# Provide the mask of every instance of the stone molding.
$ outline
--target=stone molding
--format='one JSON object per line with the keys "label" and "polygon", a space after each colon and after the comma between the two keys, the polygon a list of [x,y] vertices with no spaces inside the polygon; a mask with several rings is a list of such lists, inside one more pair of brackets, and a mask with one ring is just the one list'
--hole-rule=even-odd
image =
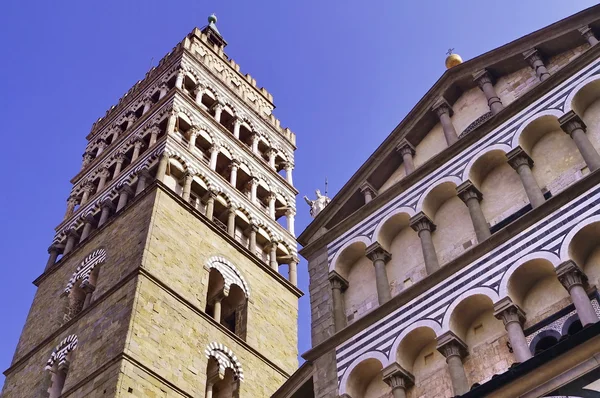
{"label": "stone molding", "polygon": [[374,263],[378,261],[383,261],[385,264],[390,261],[392,257],[391,253],[386,250],[377,242],[375,242],[367,248],[365,253],[366,257],[370,259]]}
{"label": "stone molding", "polygon": [[567,291],[570,291],[571,287],[579,285],[582,286],[586,285],[588,279],[584,272],[577,266],[573,260],[569,260],[560,264],[556,269],[557,276],[560,282]]}
{"label": "stone molding", "polygon": [[349,284],[347,280],[341,276],[338,272],[334,271],[330,271],[329,274],[328,279],[331,285],[332,289],[340,289],[343,293],[349,286]]}
{"label": "stone molding", "polygon": [[509,164],[513,169],[518,170],[518,168],[525,165],[531,168],[534,163],[532,158],[519,146],[518,146],[506,154]]}

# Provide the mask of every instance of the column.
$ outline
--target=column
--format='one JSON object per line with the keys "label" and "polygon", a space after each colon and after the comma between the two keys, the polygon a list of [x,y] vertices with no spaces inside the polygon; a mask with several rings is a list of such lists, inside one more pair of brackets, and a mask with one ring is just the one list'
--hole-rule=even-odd
{"label": "column", "polygon": [[139,157],[141,149],[143,145],[143,141],[141,137],[135,137],[134,140],[133,144],[134,148],[131,162],[133,163]]}
{"label": "column", "polygon": [[397,363],[393,363],[382,370],[382,375],[383,381],[391,387],[393,398],[406,398],[408,389],[414,384],[414,376],[409,372],[403,368]]}
{"label": "column", "polygon": [[84,217],[84,225],[82,233],[80,238],[79,243],[83,242],[88,237],[92,230],[94,226],[95,220],[92,214],[89,214]]}
{"label": "column", "polygon": [[449,103],[444,99],[446,98],[440,97],[432,107],[432,109],[438,117],[442,126],[444,135],[448,146],[450,146],[458,141],[458,136],[452,122],[451,118],[453,111]]}
{"label": "column", "polygon": [[84,281],[81,285],[81,287],[85,293],[86,294],[83,305],[82,310],[86,309],[91,303],[93,293],[95,290],[95,286],[93,285],[88,281]]}
{"label": "column", "polygon": [[390,288],[385,265],[391,258],[391,254],[384,249],[378,242],[375,242],[366,249],[366,257],[370,259],[373,263],[375,270],[376,285],[379,305],[381,305],[390,300],[391,296]]}
{"label": "column", "polygon": [[191,186],[193,181],[194,175],[192,172],[188,171],[185,175],[184,180],[184,184],[183,188],[182,197],[184,201],[189,202],[191,194]]}
{"label": "column", "polygon": [[437,350],[445,356],[452,383],[454,395],[462,395],[469,391],[469,386],[463,364],[462,359],[469,353],[466,344],[457,336],[453,333],[449,331],[437,338],[438,343]]}
{"label": "column", "polygon": [[235,188],[237,184],[237,174],[240,163],[238,160],[234,159],[233,158],[232,162],[229,167],[230,167],[230,184]]}
{"label": "column", "polygon": [[482,199],[482,194],[468,179],[457,188],[457,192],[460,199],[465,203],[468,208],[471,219],[476,235],[478,243],[480,243],[491,236],[489,227],[481,208],[480,202]]}
{"label": "column", "polygon": [[102,202],[101,207],[101,213],[100,218],[98,224],[98,228],[99,228],[105,224],[108,220],[110,216],[111,212],[114,208],[114,205],[111,199],[107,198]]}
{"label": "column", "polygon": [[125,130],[127,130],[132,127],[135,122],[137,119],[134,113],[132,112],[130,112],[125,119],[127,123],[126,124]]}
{"label": "column", "polygon": [[377,193],[377,191],[372,185],[367,182],[364,182],[359,188],[364,197],[364,201],[367,205],[373,198]]}
{"label": "column", "polygon": [[51,372],[51,386],[48,391],[49,395],[47,396],[53,398],[62,396],[62,390],[64,386],[69,366],[69,362],[65,362],[60,364],[56,370],[52,369]]}
{"label": "column", "polygon": [[142,114],[146,114],[150,109],[150,108],[153,104],[152,100],[150,98],[146,98],[143,102],[143,107]]}
{"label": "column", "polygon": [[238,139],[240,138],[240,129],[242,122],[239,118],[236,118],[233,122],[233,134],[237,140]]}
{"label": "column", "polygon": [[221,303],[224,298],[224,294],[221,290],[212,300],[213,300],[213,317],[216,322],[219,323],[221,322]]}
{"label": "column", "polygon": [[493,115],[497,114],[499,112],[503,109],[503,106],[500,99],[497,94],[493,85],[491,73],[484,69],[474,74],[473,75],[474,81],[478,84],[480,88],[483,92],[487,99],[489,108]]}
{"label": "column", "polygon": [[214,106],[214,110],[215,114],[214,117],[216,121],[220,123],[221,119],[221,115],[223,110],[223,106],[219,103],[216,103]]}
{"label": "column", "polygon": [[295,228],[294,221],[295,221],[294,217],[296,213],[295,209],[289,207],[286,211],[285,216],[286,214],[287,228],[288,232],[294,236],[295,236]]}
{"label": "column", "polygon": [[277,272],[278,272],[279,265],[276,258],[278,242],[272,241],[269,246],[269,253],[270,251],[269,258],[269,264],[272,269]]}
{"label": "column", "polygon": [[299,261],[299,259],[295,254],[289,264],[289,282],[295,286],[297,286],[297,268]]}
{"label": "column", "polygon": [[56,262],[57,258],[60,253],[60,251],[61,247],[58,245],[53,243],[48,249],[48,251],[49,257],[46,265],[44,271],[46,271],[52,267]]}
{"label": "column", "polygon": [[251,196],[250,198],[252,203],[257,203],[257,194],[258,180],[256,177],[252,177],[249,182],[251,192]]}
{"label": "column", "polygon": [[147,169],[143,169],[138,172],[138,180],[137,182],[135,195],[137,195],[143,191],[147,186],[148,182],[152,177]]}
{"label": "column", "polygon": [[164,151],[161,155],[157,170],[156,179],[162,182],[164,182],[164,180],[169,162],[170,157],[168,153]]}
{"label": "column", "polygon": [[133,191],[129,185],[123,185],[119,190],[119,198],[117,206],[116,212],[118,212],[127,205],[129,197],[133,196],[134,192]]}
{"label": "column", "polygon": [[235,222],[236,210],[234,206],[228,208],[227,221],[227,231],[230,236],[233,237],[235,236]]}
{"label": "column", "polygon": [[94,158],[92,154],[91,153],[86,151],[83,155],[82,165],[82,169],[83,169],[92,162]]}
{"label": "column", "polygon": [[218,146],[213,144],[213,146],[209,149],[210,157],[209,166],[212,170],[216,170],[217,163],[217,159],[220,149]]}
{"label": "column", "polygon": [[587,127],[583,121],[575,112],[571,110],[560,118],[559,117],[559,122],[563,131],[571,136],[590,171],[594,171],[600,168],[600,156],[590,141],[586,134],[586,129]]}
{"label": "column", "polygon": [[115,156],[115,164],[116,162],[115,168],[113,174],[113,179],[117,177],[121,172],[124,160],[125,160],[125,154],[121,152]]}
{"label": "column", "polygon": [[544,196],[531,170],[534,161],[527,155],[520,146],[512,150],[507,154],[508,162],[518,173],[529,200],[533,208],[536,208],[545,202]]}
{"label": "column", "polygon": [[79,237],[78,233],[77,232],[74,228],[72,228],[67,231],[67,239],[63,253],[63,255],[67,255],[74,247]]}
{"label": "column", "polygon": [[192,128],[191,130],[190,128],[190,133],[188,143],[188,150],[192,152],[195,147],[197,137],[199,133],[198,129],[194,128]]}
{"label": "column", "polygon": [[573,302],[582,325],[584,326],[598,322],[599,319],[593,307],[584,287],[587,282],[587,277],[583,272],[571,259],[562,263],[557,267],[556,271],[558,278],[561,283],[569,293]]}
{"label": "column", "polygon": [[502,320],[507,331],[509,340],[516,360],[519,362],[524,362],[532,357],[531,353],[524,335],[522,326],[525,321],[525,313],[508,297],[506,297],[494,304],[494,316],[498,319]]}
{"label": "column", "polygon": [[257,239],[256,241],[258,230],[259,232],[259,228],[256,224],[251,224],[249,228],[250,228],[249,235],[249,250],[250,250],[252,254],[256,255],[256,249]]}
{"label": "column", "polygon": [[432,220],[427,217],[422,211],[411,218],[410,223],[410,227],[418,233],[421,243],[424,260],[427,273],[429,275],[439,269],[439,264],[432,237],[432,232],[435,232],[436,227]]}
{"label": "column", "polygon": [[258,148],[259,138],[258,134],[255,132],[253,132],[251,136],[251,148],[253,153],[258,154],[259,152]]}
{"label": "column", "polygon": [[268,203],[269,215],[274,221],[276,218],[276,210],[275,206],[276,202],[276,195],[272,193],[267,197]]}
{"label": "column", "polygon": [[543,81],[550,77],[550,74],[547,69],[537,49],[533,48],[523,53],[524,58],[534,70],[539,80]]}
{"label": "column", "polygon": [[332,290],[333,311],[335,332],[338,332],[343,329],[346,325],[346,318],[344,310],[343,292],[348,288],[348,282],[340,275],[335,271],[331,271],[328,278],[330,282]]}
{"label": "column", "polygon": [[97,192],[99,192],[104,189],[107,180],[110,175],[109,171],[105,168],[101,168],[99,171],[98,175],[99,177],[99,181],[98,185]]}
{"label": "column", "polygon": [[98,149],[96,154],[96,158],[99,157],[102,152],[103,152],[107,145],[105,140],[104,139],[100,139],[96,142],[98,142],[97,147]]}
{"label": "column", "polygon": [[582,36],[586,39],[588,43],[592,46],[596,45],[598,42],[593,32],[589,26],[585,25],[584,27],[578,28],[578,30]]}
{"label": "column", "polygon": [[211,382],[207,382],[207,384],[205,398],[213,398],[213,383]]}
{"label": "column", "polygon": [[158,136],[160,132],[160,128],[158,126],[154,126],[150,128],[150,136],[149,147],[151,147],[156,143]]}
{"label": "column", "polygon": [[64,220],[65,220],[72,216],[73,212],[74,214],[74,209],[77,203],[77,197],[72,195],[67,199],[67,206],[65,215],[63,219]]}
{"label": "column", "polygon": [[176,110],[172,109],[169,112],[168,120],[166,128],[166,133],[167,135],[172,134],[174,133],[177,122],[178,113]]}
{"label": "column", "polygon": [[212,221],[214,214],[214,206],[215,200],[217,196],[217,193],[211,190],[210,189],[207,193],[208,196],[207,200],[206,213],[206,217],[210,220]]}
{"label": "column", "polygon": [[185,73],[184,71],[180,69],[177,73],[177,75],[175,83],[175,87],[179,88],[177,89],[182,89],[183,85],[184,77],[185,77]]}
{"label": "column", "polygon": [[267,150],[268,162],[269,166],[273,169],[275,169],[275,158],[277,153],[275,149],[271,148]]}
{"label": "column", "polygon": [[88,182],[83,185],[82,190],[83,192],[80,204],[82,206],[86,203],[91,195],[91,194],[94,189],[94,185]]}
{"label": "column", "polygon": [[294,167],[294,165],[290,162],[288,161],[283,164],[283,167],[285,171],[286,175],[286,180],[289,184],[293,186],[293,178],[292,174]]}
{"label": "column", "polygon": [[407,140],[403,139],[396,147],[396,151],[400,153],[402,157],[405,170],[405,173],[407,176],[412,173],[415,169],[413,158],[415,153],[415,149],[413,145],[408,142]]}
{"label": "column", "polygon": [[204,93],[204,87],[201,85],[199,84],[195,86],[194,92],[195,96],[195,100],[197,104],[203,106],[202,102],[202,98]]}
{"label": "column", "polygon": [[168,86],[166,83],[162,83],[159,87],[160,92],[159,93],[159,100],[163,98],[167,93],[169,91]]}

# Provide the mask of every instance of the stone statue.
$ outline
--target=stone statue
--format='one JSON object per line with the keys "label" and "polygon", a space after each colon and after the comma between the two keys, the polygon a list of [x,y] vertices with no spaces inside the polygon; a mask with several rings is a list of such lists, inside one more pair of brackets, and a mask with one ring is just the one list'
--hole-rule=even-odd
{"label": "stone statue", "polygon": [[315,201],[310,199],[306,196],[304,196],[305,202],[311,207],[310,212],[311,216],[314,218],[330,203],[331,199],[325,195],[322,195],[319,189],[315,190],[316,197]]}

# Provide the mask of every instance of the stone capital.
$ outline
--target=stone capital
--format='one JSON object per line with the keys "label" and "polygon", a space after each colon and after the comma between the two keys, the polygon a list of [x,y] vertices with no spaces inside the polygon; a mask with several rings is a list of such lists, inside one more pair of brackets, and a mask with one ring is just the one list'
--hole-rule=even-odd
{"label": "stone capital", "polygon": [[147,179],[151,179],[152,177],[151,173],[150,172],[147,168],[143,168],[137,172],[137,175],[138,179],[142,178]]}
{"label": "stone capital", "polygon": [[144,98],[142,102],[144,105],[151,106],[153,103],[152,99],[149,97],[145,97],[147,98]]}
{"label": "stone capital", "polygon": [[414,157],[415,151],[415,147],[409,142],[405,139],[403,139],[396,145],[395,149],[402,155],[409,154]]}
{"label": "stone capital", "polygon": [[474,73],[473,74],[473,81],[478,84],[479,88],[483,90],[483,85],[488,84],[486,83],[494,84],[494,80],[492,75],[491,75],[487,69],[483,69]]}
{"label": "stone capital", "polygon": [[79,237],[79,235],[77,231],[74,227],[71,228],[66,231],[67,238],[68,237],[80,238]]}
{"label": "stone capital", "polygon": [[410,227],[418,233],[424,230],[428,230],[431,232],[435,232],[436,226],[430,218],[423,212],[419,212],[410,219]]}
{"label": "stone capital", "polygon": [[328,279],[331,285],[332,289],[339,289],[343,292],[344,291],[348,288],[349,284],[347,280],[341,276],[338,272],[334,271],[330,271],[329,274]]}
{"label": "stone capital", "polygon": [[103,167],[98,170],[98,176],[101,177],[109,177],[110,175],[110,174],[109,170]]}
{"label": "stone capital", "polygon": [[583,271],[571,260],[567,260],[559,265],[556,269],[557,276],[560,282],[563,286],[568,291],[574,286],[578,285],[583,286],[587,283],[587,277]]}
{"label": "stone capital", "polygon": [[452,332],[448,331],[437,338],[437,349],[444,357],[448,358],[452,356],[457,356],[461,358],[467,357],[468,351],[467,345],[457,336]]}
{"label": "stone capital", "polygon": [[55,243],[52,243],[48,248],[48,254],[50,254],[55,251],[59,253],[64,249],[64,245]]}
{"label": "stone capital", "polygon": [[91,182],[87,181],[89,182],[84,183],[81,188],[83,192],[84,191],[90,193],[94,191],[95,187],[95,185]]}
{"label": "stone capital", "polygon": [[222,289],[211,297],[208,301],[210,305],[211,303],[213,306],[215,302],[221,302],[226,296],[223,289]]}
{"label": "stone capital", "polygon": [[409,372],[403,368],[397,363],[394,362],[382,370],[382,377],[384,382],[390,386],[392,390],[399,388],[406,390],[407,389],[414,385],[414,376]]}
{"label": "stone capital", "polygon": [[588,24],[583,26],[577,29],[584,38],[586,38],[591,35],[594,34]]}
{"label": "stone capital", "polygon": [[107,144],[106,140],[103,138],[99,138],[96,142],[99,147],[105,147]]}
{"label": "stone capital", "polygon": [[457,188],[457,193],[459,197],[463,202],[467,203],[467,201],[474,198],[481,202],[482,198],[482,193],[474,186],[469,179],[461,184]]}
{"label": "stone capital", "polygon": [[124,193],[130,196],[134,194],[134,192],[132,188],[128,185],[126,184],[121,185],[123,186],[118,187],[119,194],[120,193]]}
{"label": "stone capital", "polygon": [[85,223],[93,224],[95,223],[95,219],[92,213],[89,213],[82,217],[82,221]]}
{"label": "stone capital", "polygon": [[519,146],[518,146],[512,150],[506,155],[508,160],[509,165],[514,169],[518,171],[519,167],[526,165],[530,168],[532,167],[534,163],[530,156]]}
{"label": "stone capital", "polygon": [[113,202],[110,198],[105,198],[101,203],[101,207],[102,209],[106,208],[113,209],[115,206]]}
{"label": "stone capital", "polygon": [[115,156],[114,158],[116,162],[120,162],[122,163],[126,158],[126,154],[123,152],[118,152]]}
{"label": "stone capital", "polygon": [[505,326],[510,323],[514,322],[518,322],[521,326],[525,323],[526,316],[525,312],[508,297],[505,297],[494,304],[494,312],[493,314],[497,319],[502,320]]}
{"label": "stone capital", "polygon": [[365,181],[360,185],[359,189],[363,194],[366,192],[370,192],[371,196],[373,197],[377,195],[377,190],[369,183]]}
{"label": "stone capital", "polygon": [[85,161],[89,161],[93,160],[93,154],[91,152],[87,151],[85,152],[84,152],[82,156],[84,160]]}
{"label": "stone capital", "polygon": [[438,117],[446,113],[450,116],[452,116],[454,112],[451,106],[444,97],[439,97],[434,104],[433,104],[431,109],[435,112]]}
{"label": "stone capital", "polygon": [[88,293],[92,293],[94,292],[96,287],[87,280],[85,280],[81,283],[80,287],[83,289],[86,294]]}
{"label": "stone capital", "polygon": [[207,201],[213,199],[211,200],[215,200],[218,196],[218,192],[212,189],[210,189],[206,191],[205,198]]}
{"label": "stone capital", "polygon": [[524,59],[528,62],[531,67],[533,67],[534,62],[539,61],[541,61],[541,57],[539,52],[536,48],[532,48],[522,53]]}
{"label": "stone capital", "polygon": [[232,159],[230,164],[229,167],[234,168],[232,167],[239,168],[241,164],[241,163],[238,159]]}
{"label": "stone capital", "polygon": [[249,234],[251,232],[258,233],[260,228],[258,225],[254,224],[250,224],[247,230]]}
{"label": "stone capital", "polygon": [[558,121],[562,130],[566,133],[570,135],[576,130],[579,129],[586,131],[587,127],[581,118],[572,110],[559,118]]}
{"label": "stone capital", "polygon": [[67,198],[67,202],[69,203],[76,204],[78,201],[78,197],[75,195],[71,195]]}
{"label": "stone capital", "polygon": [[377,261],[383,261],[384,264],[390,261],[392,256],[389,252],[384,249],[377,241],[369,246],[366,250],[366,257],[370,259],[374,263]]}

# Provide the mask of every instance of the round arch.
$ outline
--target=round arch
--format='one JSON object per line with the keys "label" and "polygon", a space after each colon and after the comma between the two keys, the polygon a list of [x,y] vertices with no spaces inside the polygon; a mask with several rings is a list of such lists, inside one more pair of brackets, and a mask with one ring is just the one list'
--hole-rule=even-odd
{"label": "round arch", "polygon": [[336,265],[340,257],[344,251],[353,245],[357,243],[361,243],[365,245],[365,249],[371,244],[371,240],[365,236],[359,236],[352,239],[347,242],[341,247],[338,250],[331,261],[329,267],[329,272],[336,270]]}
{"label": "round arch", "polygon": [[387,357],[381,352],[377,351],[369,351],[371,352],[364,353],[355,359],[348,367],[345,371],[340,381],[340,386],[339,391],[341,395],[349,393],[349,387],[348,382],[354,370],[362,364],[370,362],[378,361],[382,368],[387,361]]}
{"label": "round arch", "polygon": [[461,184],[461,179],[455,176],[448,176],[440,179],[431,184],[421,195],[417,203],[416,210],[416,214],[422,211],[431,217],[424,209],[427,200],[431,193],[437,189],[446,185],[450,186],[449,183],[454,185],[454,188]]}
{"label": "round arch", "polygon": [[499,299],[499,295],[491,288],[487,287],[477,287],[468,290],[457,297],[449,306],[445,312],[444,317],[442,323],[442,333],[446,332],[451,330],[451,319],[454,312],[457,307],[463,302],[469,298],[475,296],[479,295],[488,297],[492,303],[496,303]]}
{"label": "round arch", "polygon": [[503,276],[500,283],[499,288],[499,298],[501,299],[509,296],[508,291],[508,287],[509,281],[512,276],[518,268],[519,268],[524,264],[534,260],[544,260],[549,262],[556,268],[561,262],[558,256],[553,253],[544,251],[545,252],[537,252],[531,253],[520,258],[511,265],[507,270]]}

